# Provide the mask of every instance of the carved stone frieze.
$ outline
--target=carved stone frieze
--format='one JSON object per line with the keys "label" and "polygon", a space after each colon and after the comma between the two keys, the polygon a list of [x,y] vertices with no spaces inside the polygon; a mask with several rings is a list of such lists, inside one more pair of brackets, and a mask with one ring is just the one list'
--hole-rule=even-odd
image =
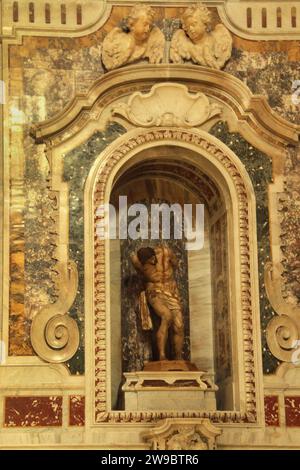
{"label": "carved stone frieze", "polygon": [[167,419],[145,433],[144,434],[144,440],[149,443],[152,450],[213,450],[217,448],[216,440],[222,431],[212,424],[209,419],[199,419]]}

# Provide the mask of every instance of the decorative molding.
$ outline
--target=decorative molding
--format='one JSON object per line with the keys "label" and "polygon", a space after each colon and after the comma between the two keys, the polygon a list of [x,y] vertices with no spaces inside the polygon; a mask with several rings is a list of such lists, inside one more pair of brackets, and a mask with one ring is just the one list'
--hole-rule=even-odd
{"label": "decorative molding", "polygon": [[217,7],[219,15],[223,23],[236,35],[249,40],[278,40],[291,40],[300,39],[299,29],[300,13],[300,4],[299,0],[290,1],[285,3],[281,1],[243,1],[225,0]]}
{"label": "decorative molding", "polygon": [[59,297],[55,303],[43,307],[39,313],[33,318],[31,328],[31,342],[34,349],[38,356],[48,362],[55,363],[60,363],[65,362],[71,358],[77,350],[79,345],[79,332],[77,323],[67,314],[72,305],[76,295],[78,282],[78,275],[76,266],[74,262],[69,261],[69,265],[58,264],[59,278],[60,284]]}
{"label": "decorative molding", "polygon": [[[128,136],[122,144],[115,142],[115,149],[101,158],[101,164],[96,178],[93,207],[96,208],[105,203],[108,180],[113,170],[128,154],[140,149],[145,145],[171,142],[186,145],[190,144],[194,145],[198,152],[208,152],[212,160],[217,161],[231,178],[237,193],[238,207],[237,221],[239,228],[239,243],[241,282],[239,289],[241,293],[241,323],[243,331],[244,373],[242,380],[245,392],[242,398],[244,412],[210,412],[208,416],[216,422],[257,422],[257,398],[256,377],[253,329],[253,305],[251,295],[252,278],[250,256],[250,234],[248,196],[243,177],[230,156],[214,143],[214,138],[203,135],[196,131],[170,128],[161,128],[148,130],[137,130],[134,136]],[[108,307],[106,293],[107,289],[106,268],[106,242],[97,238],[96,228],[101,218],[95,211],[94,220],[94,265],[93,269],[94,283],[94,322],[95,380],[94,384],[95,410],[94,421],[98,424],[105,422],[142,422],[167,417],[189,417],[189,412],[181,412],[175,413],[166,411],[158,412],[139,412],[109,411],[108,406],[107,385],[107,311]],[[199,412],[195,410],[192,414],[198,417],[204,417],[206,412]]]}
{"label": "decorative molding", "polygon": [[266,333],[267,342],[271,352],[276,358],[282,361],[292,363],[299,361],[300,329],[300,308],[285,301],[282,296],[281,289],[281,283],[280,270],[270,262],[265,265],[265,285],[268,298],[274,310],[278,316],[273,317],[267,326]]}
{"label": "decorative molding", "polygon": [[163,81],[162,77],[168,77],[168,82],[175,82],[179,80],[188,87],[190,92],[202,92],[230,107],[238,121],[238,128],[244,138],[273,158],[285,155],[285,148],[288,144],[297,145],[300,132],[300,125],[292,124],[274,112],[268,103],[266,97],[261,95],[253,95],[247,86],[237,78],[225,72],[193,65],[159,64],[145,67],[141,65],[132,65],[110,72],[99,78],[87,94],[77,95],[63,111],[50,120],[34,125],[31,130],[32,137],[38,142],[48,141],[52,145],[57,145],[82,129],[90,119],[99,120],[104,107],[115,102],[121,97],[143,89],[147,91],[159,80]]}
{"label": "decorative molding", "polygon": [[[161,383],[164,382],[164,387],[173,386],[179,381],[184,380],[194,382],[191,386],[199,390],[210,390],[215,391],[219,389],[213,382],[213,377],[205,372],[201,371],[193,371],[181,372],[180,377],[175,371],[161,372],[159,379]],[[144,371],[138,371],[136,372],[125,372],[123,377],[127,380],[122,387],[122,391],[139,391],[147,388],[147,381],[151,381],[154,383],[157,379],[156,371],[152,372]],[[180,390],[180,384],[177,383],[176,387]],[[152,384],[150,389],[154,390],[155,386]],[[158,389],[161,388],[161,384],[157,385]]]}
{"label": "decorative molding", "polygon": [[145,433],[143,433],[143,438],[149,445],[151,450],[215,450],[217,447],[216,438],[223,432],[213,425],[209,419],[180,419],[176,418],[170,419],[169,418],[164,421]]}
{"label": "decorative molding", "polygon": [[[128,6],[128,0],[120,0],[116,2],[112,0],[94,0],[78,2],[71,0],[64,0],[63,4],[66,6],[66,14],[62,13],[60,8],[61,4],[54,0],[33,0],[30,13],[27,0],[2,0],[2,35],[6,37],[12,37],[20,34],[24,35],[73,36],[82,36],[98,30],[109,17],[113,6]],[[293,0],[285,4],[279,1],[245,1],[223,0],[213,1],[208,0],[201,2],[208,7],[216,7],[223,23],[231,32],[243,38],[251,40],[292,40],[300,38],[299,30],[300,8],[299,0]],[[158,8],[163,8],[171,5],[175,7],[185,7],[190,4],[185,0],[176,0],[172,3],[161,0],[153,0],[150,4]],[[13,4],[17,2],[18,20],[14,20]],[[262,22],[263,9],[266,9],[266,21],[264,26]],[[140,0],[131,0],[130,5],[141,4]],[[278,19],[277,9],[281,8],[281,23]],[[45,9],[47,3],[50,7],[46,15]],[[81,6],[81,10],[76,9]]]}
{"label": "decorative molding", "polygon": [[[129,98],[128,103],[120,103],[112,108],[112,116],[122,116],[130,123],[136,126],[145,127],[161,126],[170,127],[196,127],[201,125],[213,117],[220,114],[222,110],[221,106],[215,103],[211,104],[205,94],[201,93],[190,93],[187,86],[175,83],[167,83],[154,84],[149,93],[144,93],[136,92]],[[176,100],[173,99],[176,95]]]}
{"label": "decorative molding", "polygon": [[107,20],[111,14],[112,6],[108,4],[108,0],[94,0],[74,2],[73,0],[65,0],[61,3],[56,0],[34,0],[30,3],[26,0],[2,0],[2,32],[0,32],[4,38],[9,39],[25,36],[54,36],[59,37],[64,36],[68,37],[81,36],[97,31]]}

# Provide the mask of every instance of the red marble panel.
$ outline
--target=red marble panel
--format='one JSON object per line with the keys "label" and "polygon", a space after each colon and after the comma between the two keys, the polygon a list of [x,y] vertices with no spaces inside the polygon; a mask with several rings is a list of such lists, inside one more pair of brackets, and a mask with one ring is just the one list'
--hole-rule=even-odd
{"label": "red marble panel", "polygon": [[69,411],[69,425],[72,426],[84,426],[85,422],[85,397],[83,396],[77,395],[75,396],[70,396]]}
{"label": "red marble panel", "polygon": [[5,397],[5,409],[4,426],[9,427],[24,427],[47,426],[62,426],[62,396],[46,396],[24,397]]}
{"label": "red marble panel", "polygon": [[300,396],[288,396],[286,397],[285,398],[285,404],[286,424],[288,426],[300,426]]}
{"label": "red marble panel", "polygon": [[278,426],[280,425],[279,420],[279,413],[278,396],[265,396],[264,398],[265,414],[265,420],[266,426]]}

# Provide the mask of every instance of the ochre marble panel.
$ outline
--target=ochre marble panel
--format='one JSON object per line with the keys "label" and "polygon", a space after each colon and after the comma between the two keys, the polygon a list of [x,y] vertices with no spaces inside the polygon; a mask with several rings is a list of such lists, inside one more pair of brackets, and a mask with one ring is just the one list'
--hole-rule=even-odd
{"label": "ochre marble panel", "polygon": [[62,426],[62,396],[51,396],[53,397],[46,396],[24,397],[5,397],[5,403],[4,426],[9,427],[25,427],[48,426]]}
{"label": "ochre marble panel", "polygon": [[289,396],[285,397],[285,404],[286,422],[286,426],[295,427],[300,426],[300,396]]}
{"label": "ochre marble panel", "polygon": [[85,397],[80,395],[69,396],[69,425],[72,426],[84,426],[85,422]]}
{"label": "ochre marble panel", "polygon": [[278,426],[280,425],[279,420],[279,413],[278,396],[274,396],[268,395],[264,397],[265,416],[265,420],[266,426]]}

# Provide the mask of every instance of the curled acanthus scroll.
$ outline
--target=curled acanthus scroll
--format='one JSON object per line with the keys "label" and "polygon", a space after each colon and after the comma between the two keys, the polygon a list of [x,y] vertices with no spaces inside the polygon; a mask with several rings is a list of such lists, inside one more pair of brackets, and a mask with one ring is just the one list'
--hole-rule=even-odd
{"label": "curled acanthus scroll", "polygon": [[267,263],[265,266],[265,283],[267,294],[273,309],[274,309],[278,316],[272,318],[267,327],[266,334],[267,342],[271,352],[276,358],[282,361],[295,363],[299,362],[298,352],[300,341],[300,308],[285,301],[281,293],[281,281],[279,269],[271,263]]}
{"label": "curled acanthus scroll", "polygon": [[72,305],[77,292],[78,280],[78,275],[76,265],[72,260],[68,264],[62,263],[58,264],[58,268],[60,279],[60,287],[59,296],[56,302],[43,307],[39,313],[33,319],[31,329],[31,342],[34,349],[38,356],[48,362],[55,363],[61,363],[70,359],[75,353],[79,345],[79,332],[77,323],[68,315],[68,311]]}

